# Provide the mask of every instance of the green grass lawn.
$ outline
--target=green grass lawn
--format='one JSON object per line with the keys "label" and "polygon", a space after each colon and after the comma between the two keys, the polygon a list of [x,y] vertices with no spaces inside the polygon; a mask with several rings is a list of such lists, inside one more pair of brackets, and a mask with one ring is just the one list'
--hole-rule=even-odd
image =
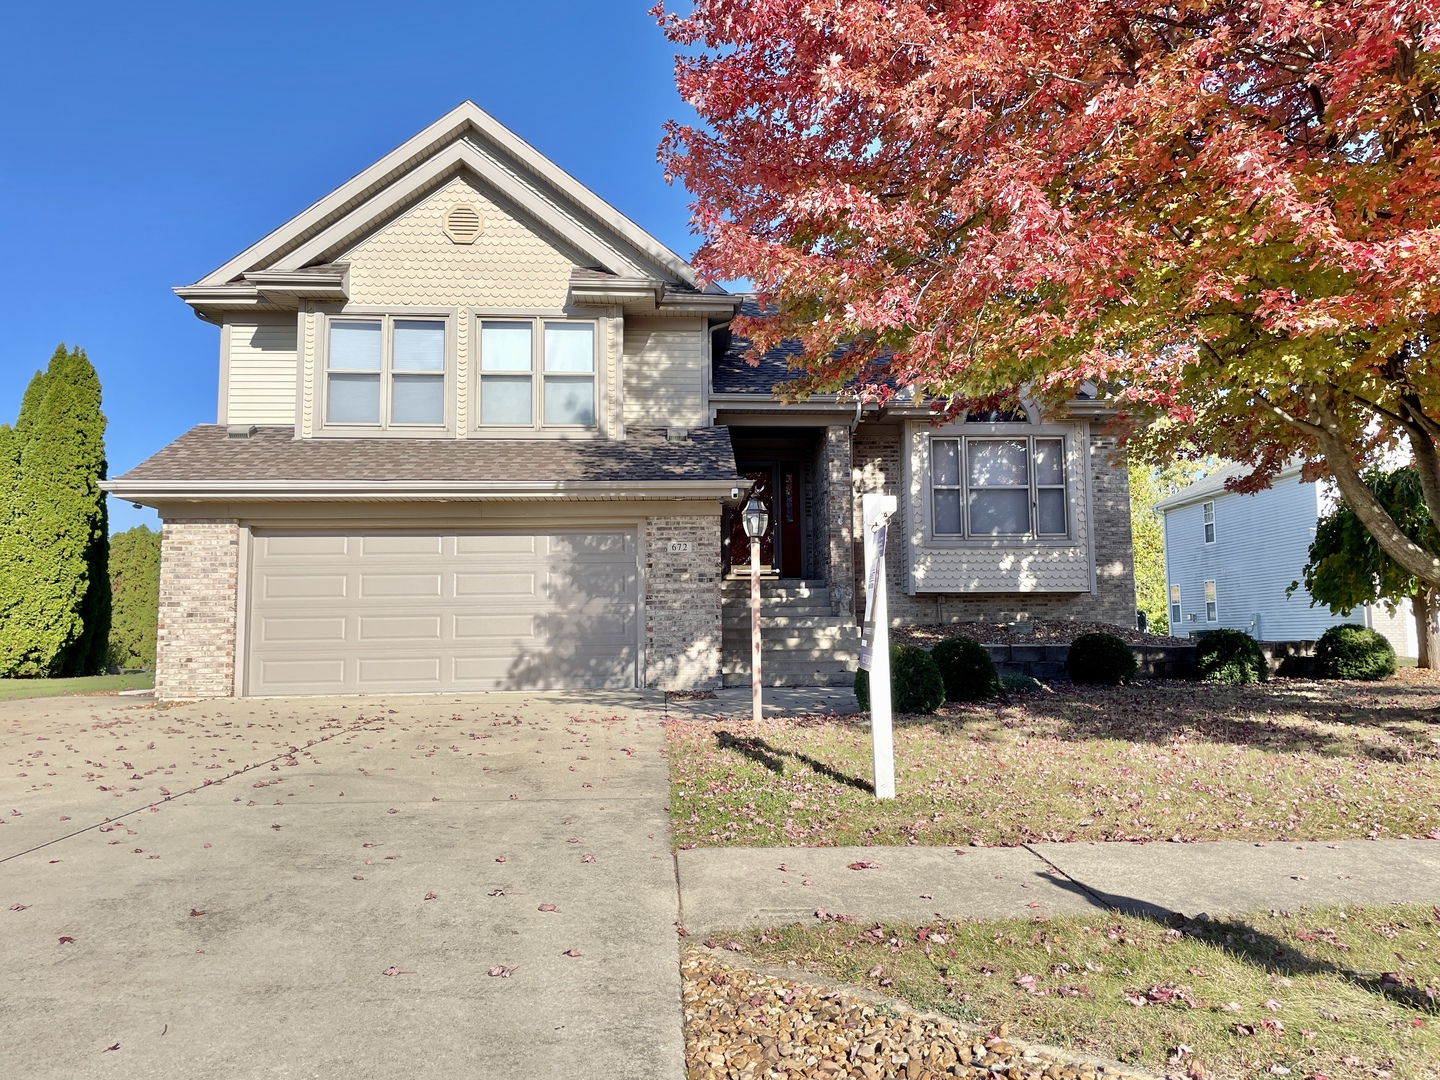
{"label": "green grass lawn", "polygon": [[129,674],[57,679],[0,679],[0,702],[28,698],[75,695],[110,694],[124,690],[153,688],[154,678],[152,673]]}
{"label": "green grass lawn", "polygon": [[1379,684],[1277,680],[1253,688],[1163,681],[1116,688],[1070,687],[978,705],[949,705],[936,717],[899,717],[894,728],[898,798],[881,804],[872,798],[869,726],[855,718],[825,717],[762,721],[671,721],[667,726],[673,833],[676,845],[1011,844],[1034,841],[1195,839],[1300,840],[1440,836],[1440,679],[1431,671],[1406,669]]}
{"label": "green grass lawn", "polygon": [[1014,1037],[1095,1053],[1167,1074],[1214,1080],[1260,1080],[1288,1074],[1299,1080],[1440,1077],[1440,912],[1425,906],[1275,912],[1237,919],[1161,922],[1141,917],[1102,915],[998,921],[938,921],[925,926],[820,924],[750,932],[733,937],[745,955],[764,964],[789,964],[899,997],[915,1008],[995,1029],[1003,1022]]}

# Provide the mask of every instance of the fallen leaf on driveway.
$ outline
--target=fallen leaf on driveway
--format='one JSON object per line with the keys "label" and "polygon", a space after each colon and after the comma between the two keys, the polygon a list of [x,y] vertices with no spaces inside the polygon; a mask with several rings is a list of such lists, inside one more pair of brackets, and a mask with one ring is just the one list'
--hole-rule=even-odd
{"label": "fallen leaf on driveway", "polygon": [[197,917],[207,915],[207,910],[198,909],[192,908],[189,913],[190,917]]}
{"label": "fallen leaf on driveway", "polygon": [[579,957],[583,955],[578,949],[569,949],[562,953],[561,955],[574,958]]}
{"label": "fallen leaf on driveway", "polygon": [[502,897],[506,895],[505,890],[501,888],[494,888],[486,895],[493,897]]}
{"label": "fallen leaf on driveway", "polygon": [[496,863],[502,863],[506,862],[506,856],[502,855],[495,858]]}
{"label": "fallen leaf on driveway", "polygon": [[497,965],[489,969],[487,973],[490,977],[495,977],[510,978],[517,969],[516,967]]}
{"label": "fallen leaf on driveway", "polygon": [[426,901],[438,899],[438,895],[432,892],[427,892],[423,898]]}
{"label": "fallen leaf on driveway", "polygon": [[538,910],[542,912],[558,912],[558,908],[555,904],[546,903],[539,905]]}
{"label": "fallen leaf on driveway", "polygon": [[17,903],[10,905],[9,910],[14,911],[22,911],[27,909],[29,905]]}
{"label": "fallen leaf on driveway", "polygon": [[120,1049],[121,1044],[118,1042],[105,1048],[100,1052],[114,1051]]}
{"label": "fallen leaf on driveway", "polygon": [[590,864],[595,862],[595,855],[588,853],[586,853],[581,855],[581,862],[583,863]]}
{"label": "fallen leaf on driveway", "polygon": [[61,936],[58,940],[59,944],[69,944],[74,943],[76,939],[72,936]]}
{"label": "fallen leaf on driveway", "polygon": [[389,814],[397,814],[399,811],[395,808],[390,808],[385,811]]}
{"label": "fallen leaf on driveway", "polygon": [[407,974],[415,974],[415,971],[405,971],[393,965],[383,970],[382,974],[386,976],[394,977]]}
{"label": "fallen leaf on driveway", "polygon": [[855,870],[878,869],[879,865],[878,862],[866,860],[864,861],[859,861],[848,864],[848,869]]}

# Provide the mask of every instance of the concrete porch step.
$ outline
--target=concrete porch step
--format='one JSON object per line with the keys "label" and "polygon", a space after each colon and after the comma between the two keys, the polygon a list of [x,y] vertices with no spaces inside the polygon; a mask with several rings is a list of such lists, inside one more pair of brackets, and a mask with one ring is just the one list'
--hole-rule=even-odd
{"label": "concrete porch step", "polygon": [[[762,686],[771,688],[806,686],[848,687],[853,684],[853,672],[817,672],[809,674],[779,674],[762,671]],[[727,673],[722,676],[722,687],[747,687],[751,685],[749,673]]]}
{"label": "concrete porch step", "polygon": [[[771,614],[763,611],[760,621],[762,631],[775,630],[846,627],[853,625],[849,619],[835,616],[828,612],[822,613],[788,614]],[[751,627],[749,612],[741,616],[731,616],[727,614],[723,620],[723,628],[727,633],[733,630],[749,635]]]}

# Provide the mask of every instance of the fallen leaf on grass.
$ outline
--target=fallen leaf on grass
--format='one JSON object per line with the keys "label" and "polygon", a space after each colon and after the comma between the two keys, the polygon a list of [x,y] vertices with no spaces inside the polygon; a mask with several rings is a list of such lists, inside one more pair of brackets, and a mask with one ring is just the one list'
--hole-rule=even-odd
{"label": "fallen leaf on grass", "polygon": [[489,969],[487,973],[490,977],[510,978],[518,968],[509,966],[497,965]]}

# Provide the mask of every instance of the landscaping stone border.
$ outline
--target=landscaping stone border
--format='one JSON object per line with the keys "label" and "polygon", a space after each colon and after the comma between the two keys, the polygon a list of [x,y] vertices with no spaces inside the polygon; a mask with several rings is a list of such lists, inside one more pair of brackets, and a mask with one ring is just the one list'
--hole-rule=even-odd
{"label": "landscaping stone border", "polygon": [[[1000,674],[1026,676],[1045,682],[1067,679],[1066,662],[1070,646],[1066,644],[1037,643],[1032,645],[1008,644],[989,644],[985,647]],[[1132,645],[1140,677],[1147,679],[1195,679],[1197,644],[1163,646]],[[1314,641],[1290,641],[1286,642],[1261,642],[1261,648],[1269,663],[1271,673],[1286,677],[1309,678],[1315,675]]]}

